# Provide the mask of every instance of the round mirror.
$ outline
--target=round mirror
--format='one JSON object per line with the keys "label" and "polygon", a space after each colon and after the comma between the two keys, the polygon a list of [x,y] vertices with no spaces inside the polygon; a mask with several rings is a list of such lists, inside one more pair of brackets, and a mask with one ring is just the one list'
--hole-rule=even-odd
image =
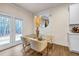
{"label": "round mirror", "polygon": [[42,16],[41,19],[42,17],[41,22],[41,27],[46,28],[48,26],[49,22],[49,18],[46,16]]}

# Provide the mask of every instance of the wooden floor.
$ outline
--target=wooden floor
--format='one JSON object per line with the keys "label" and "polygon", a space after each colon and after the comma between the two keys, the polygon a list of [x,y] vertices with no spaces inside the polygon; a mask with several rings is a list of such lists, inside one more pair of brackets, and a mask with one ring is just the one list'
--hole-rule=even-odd
{"label": "wooden floor", "polygon": [[[20,45],[22,44],[18,45],[9,49],[5,50],[0,52],[0,56],[40,56],[40,54],[36,52],[34,52],[34,51],[30,49],[29,51],[24,54],[23,51],[22,45]],[[54,44],[53,43],[52,48],[49,48],[48,55],[49,56],[79,56],[79,54],[70,52],[68,48],[63,46],[59,46],[59,45]]]}

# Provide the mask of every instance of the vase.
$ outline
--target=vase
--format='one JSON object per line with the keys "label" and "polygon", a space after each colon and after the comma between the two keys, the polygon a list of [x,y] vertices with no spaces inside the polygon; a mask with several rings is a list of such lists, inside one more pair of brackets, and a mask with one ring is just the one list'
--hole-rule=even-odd
{"label": "vase", "polygon": [[39,28],[37,26],[36,31],[36,36],[38,40],[39,38]]}

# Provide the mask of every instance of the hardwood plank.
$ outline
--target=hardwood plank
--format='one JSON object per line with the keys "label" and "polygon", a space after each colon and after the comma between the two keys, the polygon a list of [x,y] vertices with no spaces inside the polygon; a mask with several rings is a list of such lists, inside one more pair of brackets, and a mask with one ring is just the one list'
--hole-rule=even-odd
{"label": "hardwood plank", "polygon": [[[26,51],[25,55],[23,52],[23,48],[21,43],[20,45],[18,45],[9,49],[5,50],[1,52],[0,51],[0,56],[42,56],[40,54],[36,52],[31,49],[28,50],[28,52],[26,48],[27,53]],[[66,47],[54,44],[50,45],[49,46],[48,56],[79,56],[79,54],[77,53],[70,52],[68,48]],[[45,51],[43,55],[45,56],[46,54],[45,55],[46,51]]]}

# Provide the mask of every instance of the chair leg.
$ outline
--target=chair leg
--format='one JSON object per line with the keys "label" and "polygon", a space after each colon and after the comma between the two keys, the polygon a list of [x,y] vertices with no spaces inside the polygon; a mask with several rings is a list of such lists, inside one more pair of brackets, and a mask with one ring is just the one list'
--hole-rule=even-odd
{"label": "chair leg", "polygon": [[49,43],[47,46],[47,55],[48,57],[49,47]]}
{"label": "chair leg", "polygon": [[22,45],[23,47],[23,55],[25,55],[25,53],[26,53],[24,44]]}
{"label": "chair leg", "polygon": [[41,56],[44,56],[42,55],[44,54],[40,53]]}
{"label": "chair leg", "polygon": [[47,57],[48,55],[48,46],[47,48]]}
{"label": "chair leg", "polygon": [[42,56],[43,56],[43,53],[41,52],[36,52],[39,54]]}

